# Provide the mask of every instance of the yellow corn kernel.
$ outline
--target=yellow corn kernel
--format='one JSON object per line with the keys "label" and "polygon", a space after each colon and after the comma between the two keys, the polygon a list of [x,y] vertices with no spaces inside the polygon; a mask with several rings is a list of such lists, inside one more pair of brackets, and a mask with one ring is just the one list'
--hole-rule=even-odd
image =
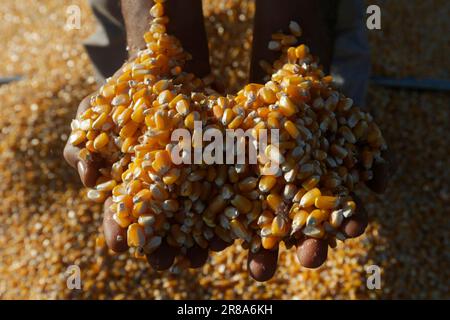
{"label": "yellow corn kernel", "polygon": [[117,123],[119,126],[123,126],[131,119],[131,115],[133,111],[131,108],[128,108],[124,110],[123,111],[117,118]]}
{"label": "yellow corn kernel", "polygon": [[171,165],[171,159],[169,153],[165,150],[161,150],[163,151],[158,151],[156,152],[154,161],[152,163],[152,168],[158,173],[162,175],[164,174],[170,169]]}
{"label": "yellow corn kernel", "polygon": [[119,135],[123,138],[131,137],[135,133],[138,128],[138,124],[137,123],[133,121],[129,121],[120,131]]}
{"label": "yellow corn kernel", "polygon": [[271,104],[275,103],[277,100],[276,94],[270,89],[266,87],[262,87],[258,92],[259,97],[263,100],[264,103]]}
{"label": "yellow corn kernel", "polygon": [[230,237],[230,232],[227,230],[218,225],[216,226],[214,226],[214,233],[220,238],[226,242],[230,243],[231,241],[232,243],[231,235]]}
{"label": "yellow corn kernel", "polygon": [[92,129],[96,130],[100,130],[105,123],[108,117],[107,113],[101,113],[93,123],[92,125]]}
{"label": "yellow corn kernel", "polygon": [[132,218],[128,217],[119,217],[118,214],[114,214],[113,216],[113,220],[122,228],[127,228],[132,222],[133,221]]}
{"label": "yellow corn kernel", "polygon": [[144,117],[145,106],[143,103],[135,108],[131,115],[131,119],[135,122],[137,123],[141,123],[144,122],[145,116]]}
{"label": "yellow corn kernel", "polygon": [[338,198],[333,196],[320,196],[315,199],[315,206],[320,209],[334,209],[338,204]]}
{"label": "yellow corn kernel", "polygon": [[150,213],[149,212],[149,202],[147,201],[142,201],[135,203],[132,210],[132,214],[135,218],[139,218],[139,216]]}
{"label": "yellow corn kernel", "polygon": [[305,193],[302,197],[300,201],[300,206],[304,208],[310,207],[310,206],[314,205],[315,201],[316,198],[320,196],[321,196],[321,191],[317,188],[313,188]]}
{"label": "yellow corn kernel", "polygon": [[109,138],[107,134],[103,132],[104,133],[102,133],[96,137],[94,141],[94,145],[93,145],[96,150],[99,150],[108,144],[109,140]]}
{"label": "yellow corn kernel", "polygon": [[147,201],[151,199],[151,193],[149,189],[143,189],[139,191],[133,196],[133,203],[141,202],[143,201]]}
{"label": "yellow corn kernel", "polygon": [[300,132],[299,131],[295,125],[292,121],[289,120],[285,122],[284,125],[285,130],[288,132],[291,137],[295,139],[299,136]]}
{"label": "yellow corn kernel", "polygon": [[244,117],[240,115],[238,115],[228,124],[228,128],[231,129],[235,129],[239,127],[243,121],[244,119]]}
{"label": "yellow corn kernel", "polygon": [[241,195],[237,194],[231,201],[231,203],[241,214],[245,214],[249,213],[252,209],[252,202],[245,197]]}
{"label": "yellow corn kernel", "polygon": [[299,45],[296,49],[296,52],[295,52],[298,59],[303,59],[307,56],[309,52],[309,48],[306,45],[302,44],[303,45]]}
{"label": "yellow corn kernel", "polygon": [[372,152],[368,150],[363,150],[363,151],[361,155],[361,160],[364,167],[364,168],[369,169],[372,167],[374,158]]}
{"label": "yellow corn kernel", "polygon": [[264,193],[266,193],[270,191],[275,185],[277,180],[276,177],[269,175],[261,177],[259,184],[259,190]]}
{"label": "yellow corn kernel", "polygon": [[346,201],[343,206],[343,214],[345,218],[347,218],[351,216],[355,213],[356,209],[356,203],[353,201]]}
{"label": "yellow corn kernel", "polygon": [[308,211],[304,210],[298,210],[295,215],[292,222],[291,233],[292,234],[293,234],[305,226],[307,219],[309,215]]}
{"label": "yellow corn kernel", "polygon": [[87,196],[90,200],[95,202],[100,203],[104,202],[104,201],[106,197],[106,193],[103,192],[98,190],[92,189],[88,191]]}
{"label": "yellow corn kernel", "polygon": [[307,226],[317,226],[323,222],[324,221],[328,219],[329,215],[329,211],[325,210],[318,209],[314,210],[313,210],[309,215],[306,221]]}
{"label": "yellow corn kernel", "polygon": [[275,249],[278,245],[279,241],[279,237],[269,236],[267,237],[262,237],[261,240],[261,245],[262,245],[264,249],[269,250]]}
{"label": "yellow corn kernel", "polygon": [[271,209],[275,212],[279,209],[280,206],[283,202],[282,197],[277,194],[272,193],[267,196],[267,202]]}
{"label": "yellow corn kernel", "polygon": [[137,193],[141,190],[142,186],[142,185],[141,181],[137,180],[132,180],[134,181],[129,182],[126,187],[126,191],[129,196],[135,195]]}
{"label": "yellow corn kernel", "polygon": [[323,226],[321,225],[317,226],[307,226],[303,229],[303,233],[307,236],[320,239],[324,237],[325,235],[325,231]]}
{"label": "yellow corn kernel", "polygon": [[267,119],[267,124],[268,128],[273,129],[277,129],[281,126],[280,125],[279,121],[277,117],[269,116]]}
{"label": "yellow corn kernel", "polygon": [[356,139],[352,132],[350,128],[346,126],[343,126],[339,128],[338,132],[343,136],[346,141],[352,144],[354,144],[356,143]]}
{"label": "yellow corn kernel", "polygon": [[285,158],[284,157],[281,153],[278,147],[273,144],[271,144],[266,147],[264,152],[268,159],[275,163],[280,164],[284,163],[285,162]]}
{"label": "yellow corn kernel", "polygon": [[154,118],[155,116],[155,123],[156,127],[158,130],[162,130],[166,129],[167,125],[168,125],[166,117],[163,112],[158,111],[157,113],[156,111]]}
{"label": "yellow corn kernel", "polygon": [[190,106],[186,99],[181,99],[176,103],[176,107],[175,107],[178,113],[184,116],[186,116],[190,111]]}
{"label": "yellow corn kernel", "polygon": [[158,184],[153,184],[149,186],[149,188],[152,194],[152,198],[159,201],[163,201],[167,199],[169,195],[167,191],[164,188],[164,187]]}
{"label": "yellow corn kernel", "polygon": [[137,223],[133,223],[128,227],[127,232],[127,238],[128,246],[133,247],[141,247],[145,245],[145,236],[144,229]]}
{"label": "yellow corn kernel", "polygon": [[306,190],[310,190],[316,186],[320,180],[320,177],[316,176],[312,176],[302,183],[302,187]]}
{"label": "yellow corn kernel", "polygon": [[300,188],[292,200],[292,201],[297,203],[301,201],[301,199],[306,192],[308,191],[303,188]]}
{"label": "yellow corn kernel", "polygon": [[213,108],[213,113],[215,118],[217,119],[221,119],[223,115],[224,111],[222,107],[218,105],[214,105]]}
{"label": "yellow corn kernel", "polygon": [[228,125],[234,119],[235,115],[232,109],[229,108],[225,109],[221,120],[221,121],[224,126]]}
{"label": "yellow corn kernel", "polygon": [[329,221],[332,227],[334,228],[338,228],[340,227],[342,223],[344,218],[343,214],[343,210],[335,210],[331,213]]}
{"label": "yellow corn kernel", "polygon": [[347,157],[348,153],[347,149],[336,144],[332,144],[330,148],[330,150],[331,154],[338,158],[343,159]]}
{"label": "yellow corn kernel", "polygon": [[270,112],[269,108],[266,107],[262,107],[257,109],[258,116],[259,116],[263,118],[267,118],[267,117]]}
{"label": "yellow corn kernel", "polygon": [[280,112],[287,117],[291,116],[297,112],[297,108],[293,102],[292,102],[288,96],[284,95],[280,98],[279,104],[280,110]]}
{"label": "yellow corn kernel", "polygon": [[287,54],[288,62],[290,63],[294,63],[296,59],[295,47],[294,49],[294,47],[290,47],[289,49],[288,47]]}
{"label": "yellow corn kernel", "polygon": [[160,3],[156,3],[150,10],[150,15],[154,18],[158,18],[163,16],[164,14],[164,8],[162,4]]}
{"label": "yellow corn kernel", "polygon": [[132,147],[136,140],[134,137],[126,137],[121,146],[121,152],[125,153],[129,152],[131,147]]}
{"label": "yellow corn kernel", "polygon": [[156,23],[152,23],[150,27],[150,32],[160,34],[162,34],[166,32],[166,27],[162,24]]}
{"label": "yellow corn kernel", "polygon": [[170,88],[171,85],[169,80],[166,79],[162,79],[155,83],[152,89],[153,89],[154,93],[158,94],[167,89]]}
{"label": "yellow corn kernel", "polygon": [[117,184],[115,180],[110,180],[108,181],[107,181],[97,185],[96,188],[97,190],[102,191],[112,191],[112,190],[116,185]]}
{"label": "yellow corn kernel", "polygon": [[180,176],[181,172],[179,168],[171,168],[163,178],[163,182],[168,185],[174,184],[178,179]]}
{"label": "yellow corn kernel", "polygon": [[161,245],[162,241],[162,237],[158,236],[154,236],[150,238],[149,238],[147,242],[144,246],[144,251],[146,254],[150,254],[153,252]]}
{"label": "yellow corn kernel", "polygon": [[106,98],[112,98],[115,94],[115,85],[111,84],[113,85],[104,85],[100,90],[101,95]]}
{"label": "yellow corn kernel", "polygon": [[86,135],[86,138],[89,140],[94,140],[98,135],[98,133],[97,132],[93,130],[89,130]]}
{"label": "yellow corn kernel", "polygon": [[289,225],[285,218],[279,215],[276,215],[272,222],[271,228],[271,232],[273,236],[282,237],[286,236],[288,234],[289,230]]}
{"label": "yellow corn kernel", "polygon": [[239,182],[238,186],[241,191],[244,192],[249,192],[255,189],[257,184],[257,178],[253,177],[248,177]]}
{"label": "yellow corn kernel", "polygon": [[350,200],[351,201],[346,201],[345,206],[346,207],[351,208],[354,212],[356,209],[356,203],[354,201]]}
{"label": "yellow corn kernel", "polygon": [[115,108],[112,114],[112,119],[114,123],[118,124],[118,119],[121,114],[126,108],[125,106],[120,105]]}
{"label": "yellow corn kernel", "polygon": [[75,130],[77,131],[72,132],[69,138],[68,142],[73,145],[75,146],[80,144],[85,141],[86,137],[86,133],[84,131],[80,130]]}
{"label": "yellow corn kernel", "polygon": [[251,235],[249,231],[247,229],[239,220],[235,219],[234,219],[230,221],[230,226],[231,230],[234,234],[236,236],[241,239],[243,239],[249,242],[251,241]]}
{"label": "yellow corn kernel", "polygon": [[186,117],[184,121],[185,127],[188,129],[193,130],[194,128],[194,121],[195,121],[199,120],[199,116],[198,112],[194,111],[190,113],[186,116]]}
{"label": "yellow corn kernel", "polygon": [[177,245],[180,246],[184,243],[186,239],[186,235],[181,231],[180,226],[181,225],[176,224],[171,226],[170,232]]}

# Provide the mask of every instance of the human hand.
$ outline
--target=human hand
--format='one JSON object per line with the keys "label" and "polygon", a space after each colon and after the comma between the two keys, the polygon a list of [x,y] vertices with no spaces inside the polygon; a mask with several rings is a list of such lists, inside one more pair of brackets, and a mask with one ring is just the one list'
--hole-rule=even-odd
{"label": "human hand", "polygon": [[[295,244],[296,248],[296,254],[299,262],[303,267],[310,268],[318,268],[326,261],[329,244],[327,240],[304,237]],[[278,249],[272,250],[262,249],[256,253],[249,251],[248,260],[248,269],[251,276],[258,281],[266,281],[271,279],[276,271],[278,256]],[[351,194],[356,204],[356,213],[343,221],[339,230],[349,239],[358,237],[363,234],[368,224],[368,216],[361,199],[354,194]],[[384,152],[383,157],[384,161],[373,164],[373,178],[365,183],[373,191],[377,193],[383,193],[387,186],[389,180],[395,170],[395,166],[391,154]]]}

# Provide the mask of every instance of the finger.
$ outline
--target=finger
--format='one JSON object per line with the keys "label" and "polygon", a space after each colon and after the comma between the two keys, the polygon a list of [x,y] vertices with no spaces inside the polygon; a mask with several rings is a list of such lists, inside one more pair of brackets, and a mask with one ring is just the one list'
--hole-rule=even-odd
{"label": "finger", "polygon": [[373,177],[372,179],[366,182],[366,185],[373,191],[377,193],[383,193],[386,189],[391,176],[395,171],[395,163],[391,153],[387,152],[383,152],[382,155],[383,161],[375,162],[372,167]]}
{"label": "finger", "polygon": [[84,186],[89,187],[91,188],[95,186],[97,180],[100,175],[99,168],[100,166],[98,161],[88,161],[82,160],[80,159],[77,164],[77,169],[81,180],[84,185]]}
{"label": "finger", "polygon": [[266,281],[272,278],[275,272],[277,267],[278,255],[278,249],[274,250],[269,250],[261,248],[258,252],[254,253],[249,249],[248,256],[248,260],[247,265],[250,276],[257,281],[262,282]]}
{"label": "finger", "polygon": [[250,72],[250,81],[255,82],[262,83],[266,74],[259,64],[260,60],[264,60],[271,63],[280,56],[280,51],[273,51],[268,49],[268,44],[271,39],[271,35],[281,30],[287,30],[290,21],[294,21],[301,22],[303,31],[300,42],[308,45],[314,54],[320,57],[320,62],[324,67],[325,72],[328,74],[332,56],[333,38],[329,30],[324,14],[330,10],[324,10],[324,4],[318,1],[296,0],[288,0],[278,1],[275,7],[273,0],[260,0],[256,2],[256,9],[254,17],[254,26]]}
{"label": "finger", "polygon": [[310,268],[317,268],[321,266],[325,262],[327,258],[328,248],[328,243],[325,239],[303,238],[297,247],[296,252],[299,262],[303,267]]}
{"label": "finger", "polygon": [[344,220],[340,228],[341,232],[348,238],[354,238],[359,236],[363,234],[368,224],[368,217],[367,212],[364,207],[360,199],[355,194],[351,194],[356,204],[356,213],[350,217]]}
{"label": "finger", "polygon": [[178,252],[178,249],[167,244],[164,240],[163,243],[151,254],[147,255],[147,260],[152,267],[156,270],[161,271],[169,269],[172,265]]}
{"label": "finger", "polygon": [[181,43],[184,49],[191,54],[192,58],[188,61],[184,67],[184,71],[195,73],[197,76],[202,77],[206,76],[210,73],[209,56],[209,52],[205,26],[203,21],[202,0],[193,0],[191,1],[170,1],[166,6],[167,15],[172,22],[168,26],[168,32],[176,37]]}
{"label": "finger", "polygon": [[[64,149],[63,154],[65,159],[73,168],[77,168],[77,164],[79,160],[78,156],[79,154],[80,148],[76,146],[73,145],[67,141],[65,146]],[[77,110],[76,118],[77,118],[86,110],[90,107],[90,97],[92,96],[87,96],[81,101]]]}
{"label": "finger", "polygon": [[[98,168],[99,169],[102,162],[95,156],[93,156],[89,159],[80,159],[79,154],[81,149],[79,147],[75,146],[68,142],[67,142],[64,149],[63,154],[65,159],[72,167],[77,169],[81,180],[83,184],[87,187],[94,187],[99,176]],[[84,98],[80,104],[77,111],[77,118],[86,110],[90,107],[90,95],[89,97]]]}
{"label": "finger", "polygon": [[78,170],[78,173],[83,184],[87,187],[94,187],[98,178],[100,175],[99,171],[98,171],[101,166],[101,161],[97,158],[93,156],[91,159],[81,159],[79,156],[80,148],[67,143],[64,149],[63,155],[65,159],[70,165]]}
{"label": "finger", "polygon": [[91,97],[95,95],[97,93],[93,93],[93,94],[86,96],[80,103],[77,110],[76,117],[77,118],[79,118],[81,114],[83,114],[86,110],[90,108],[91,105],[90,100],[91,102]]}
{"label": "finger", "polygon": [[218,252],[222,251],[231,245],[233,244],[225,241],[219,237],[215,235],[210,241],[209,244],[209,249],[214,252]]}
{"label": "finger", "polygon": [[110,197],[105,201],[104,208],[103,226],[105,238],[107,244],[110,249],[117,253],[126,251],[128,249],[127,240],[127,231],[125,228],[121,228],[116,222],[113,218],[114,212],[109,208],[112,203],[112,198]]}
{"label": "finger", "polygon": [[77,164],[79,160],[78,155],[80,150],[81,149],[67,142],[64,148],[63,155],[66,161],[71,167],[76,168],[77,168]]}
{"label": "finger", "polygon": [[198,268],[204,265],[206,262],[208,258],[208,249],[201,248],[200,246],[196,245],[194,245],[194,246],[188,249],[186,253],[186,256],[190,263],[190,268]]}

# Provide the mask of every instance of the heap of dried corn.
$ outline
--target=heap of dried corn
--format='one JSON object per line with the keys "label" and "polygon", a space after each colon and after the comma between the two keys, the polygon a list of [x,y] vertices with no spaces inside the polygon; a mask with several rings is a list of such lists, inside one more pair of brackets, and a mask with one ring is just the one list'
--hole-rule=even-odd
{"label": "heap of dried corn", "polygon": [[[266,85],[248,84],[235,96],[219,96],[211,90],[205,89],[201,80],[183,72],[182,67],[187,57],[177,40],[166,33],[163,3],[156,1],[150,12],[154,19],[145,37],[147,49],[140,52],[135,60],[125,64],[120,74],[107,82],[91,100],[91,107],[73,121],[69,142],[81,148],[80,157],[88,159],[98,155],[110,165],[101,169],[102,176],[97,180],[96,187],[88,192],[88,197],[97,202],[103,202],[112,194],[114,219],[120,227],[127,228],[127,245],[136,248],[139,255],[152,253],[163,241],[184,251],[196,244],[205,249],[215,235],[229,243],[240,238],[254,253],[261,248],[275,249],[281,240],[290,246],[302,237],[325,238],[334,248],[336,239],[345,240],[347,235],[339,229],[357,210],[349,194],[359,182],[371,180],[373,161],[383,161],[380,151],[387,149],[380,131],[370,115],[353,106],[352,101],[333,89],[330,76],[325,76],[306,46],[289,47],[302,34],[299,25],[292,21],[290,25],[291,35],[275,34],[268,48],[284,52],[269,71],[275,71]],[[206,163],[175,165],[171,151],[187,141],[173,141],[171,135],[175,129],[184,128],[190,131],[195,147],[196,121],[200,121],[204,127],[213,127],[224,134],[226,129],[250,130],[254,143],[258,144],[259,132],[264,129],[279,129],[279,144],[269,144],[258,158],[258,164],[210,165]],[[278,166],[277,172],[268,172],[273,163]]]}
{"label": "heap of dried corn", "polygon": [[[0,110],[1,141],[0,168],[2,205],[0,209],[0,298],[5,299],[177,299],[181,298],[200,299],[228,298],[233,299],[332,299],[403,298],[448,298],[449,261],[441,256],[449,246],[448,221],[445,211],[449,204],[449,180],[448,147],[443,137],[449,129],[449,94],[371,88],[367,106],[379,124],[393,152],[402,155],[398,170],[386,195],[379,197],[364,195],[363,199],[372,221],[364,236],[337,246],[329,255],[327,262],[318,270],[300,269],[292,251],[280,250],[278,271],[271,281],[261,284],[248,277],[245,262],[247,254],[240,246],[232,246],[220,254],[212,255],[210,262],[200,269],[183,271],[179,274],[153,272],[145,261],[128,258],[128,254],[112,255],[103,249],[95,250],[95,241],[102,218],[101,207],[87,200],[74,171],[60,158],[68,132],[67,126],[74,114],[79,101],[94,90],[92,72],[80,42],[95,28],[87,2],[80,0],[49,0],[45,2],[4,0],[0,9],[0,33],[5,47],[0,53],[0,74],[5,75],[25,74],[25,80],[0,87],[3,106]],[[443,57],[447,44],[439,32],[427,32],[434,27],[448,28],[445,10],[435,11],[447,3],[442,0],[433,0],[422,3],[401,0],[389,2],[376,1],[383,11],[382,30],[369,32],[375,73],[387,76],[404,75],[437,76],[449,73]],[[205,0],[204,5],[214,73],[225,77],[227,86],[232,92],[246,83],[243,70],[248,68],[253,1],[229,0]],[[81,30],[64,31],[67,5],[80,5],[83,23]],[[365,284],[367,275],[364,266],[378,264],[382,271],[382,286],[380,290],[368,290]],[[71,290],[66,287],[67,267],[75,264],[81,268],[82,290]],[[229,60],[220,60],[224,51],[237,57],[233,66]],[[234,40],[230,47],[221,37]],[[420,14],[420,21],[411,17]]]}

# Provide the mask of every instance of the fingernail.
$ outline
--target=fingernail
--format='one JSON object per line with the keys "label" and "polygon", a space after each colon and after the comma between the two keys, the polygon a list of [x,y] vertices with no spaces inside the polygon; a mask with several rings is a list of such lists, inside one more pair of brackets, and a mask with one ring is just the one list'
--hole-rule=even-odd
{"label": "fingernail", "polygon": [[78,161],[77,166],[77,168],[80,178],[83,180],[86,174],[86,170],[87,170],[86,164],[82,161]]}
{"label": "fingernail", "polygon": [[354,238],[358,237],[363,234],[368,224],[368,219],[367,214],[364,212],[366,211],[362,211],[348,219],[344,220],[344,221],[341,227],[341,231],[345,234],[346,237],[350,238]]}
{"label": "fingernail", "polygon": [[206,262],[208,258],[208,250],[200,247],[196,245],[195,245],[189,249],[188,250],[186,254],[187,257],[190,262],[190,268],[198,268],[204,265]]}
{"label": "fingernail", "polygon": [[252,278],[259,282],[267,281],[272,278],[275,273],[277,267],[278,255],[278,250],[271,251],[263,249],[261,249],[258,253],[253,253],[249,250],[248,263],[247,267],[249,273]]}
{"label": "fingernail", "polygon": [[323,264],[327,260],[328,247],[328,243],[321,239],[310,238],[306,239],[298,246],[296,251],[298,259],[301,265],[307,268],[317,268]]}

